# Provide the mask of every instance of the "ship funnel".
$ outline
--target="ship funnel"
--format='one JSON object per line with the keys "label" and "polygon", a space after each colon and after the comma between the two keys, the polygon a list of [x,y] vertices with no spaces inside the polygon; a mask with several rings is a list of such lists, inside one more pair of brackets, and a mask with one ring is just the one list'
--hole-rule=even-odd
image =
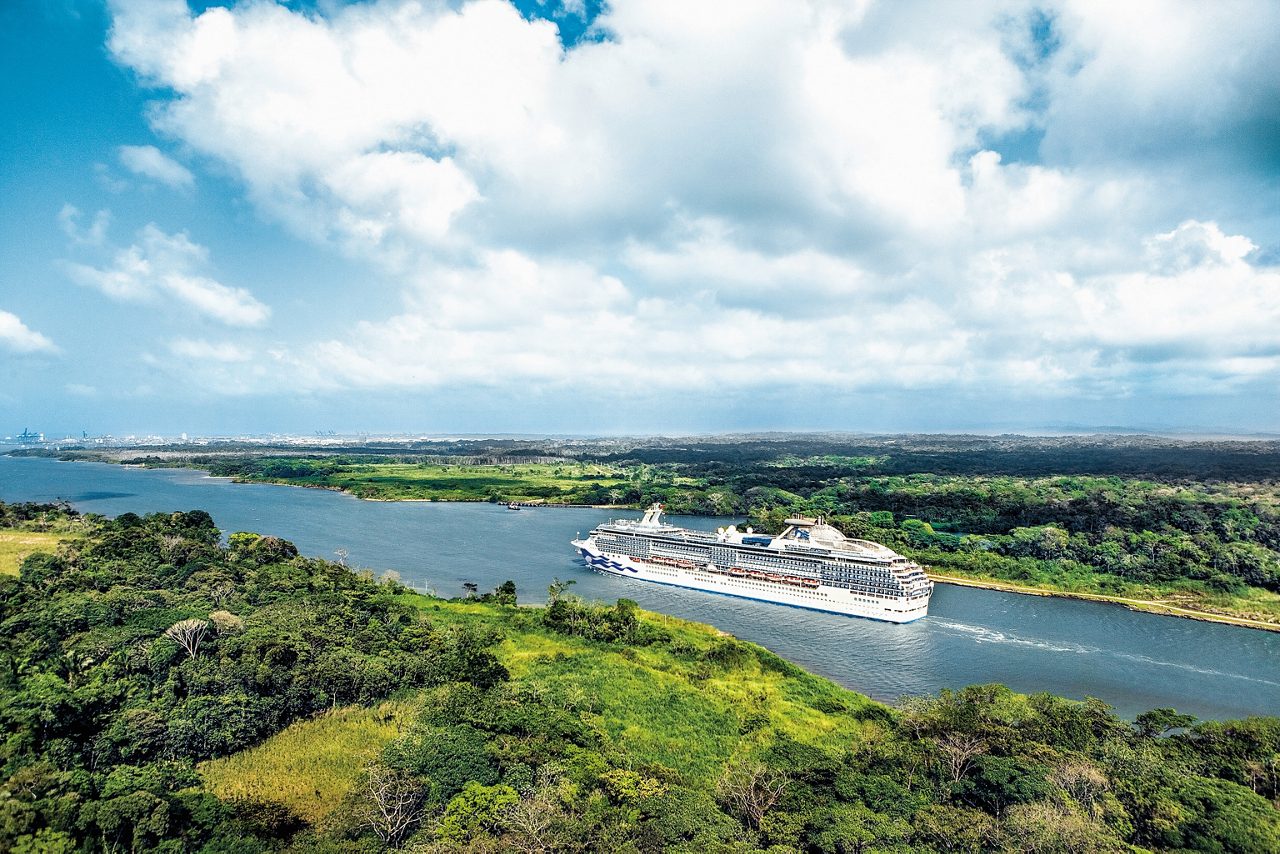
{"label": "ship funnel", "polygon": [[644,526],[659,526],[661,523],[661,518],[663,511],[662,505],[656,501],[645,513],[643,518],[640,524]]}

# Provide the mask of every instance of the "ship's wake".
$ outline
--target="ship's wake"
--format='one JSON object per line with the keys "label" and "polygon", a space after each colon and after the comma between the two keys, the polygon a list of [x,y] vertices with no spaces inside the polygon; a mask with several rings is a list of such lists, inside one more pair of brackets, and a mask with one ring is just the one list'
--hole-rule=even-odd
{"label": "ship's wake", "polygon": [[978,643],[1012,644],[1055,652],[1067,652],[1085,655],[1103,652],[1099,648],[1063,642],[1053,642],[1037,639],[1029,639],[981,626],[953,622],[931,617],[928,622],[933,626],[948,629],[955,633],[970,635]]}
{"label": "ship's wake", "polygon": [[1241,680],[1261,684],[1280,687],[1280,682],[1247,675],[1154,658],[1145,655],[1117,652],[1096,647],[1066,642],[1026,638],[981,626],[931,618],[928,622],[934,627],[939,627],[952,633],[971,636],[976,643],[985,643],[1021,646],[1052,652],[1072,653],[1078,655],[1097,655],[1108,656],[1144,665],[1172,668],[1202,675]]}

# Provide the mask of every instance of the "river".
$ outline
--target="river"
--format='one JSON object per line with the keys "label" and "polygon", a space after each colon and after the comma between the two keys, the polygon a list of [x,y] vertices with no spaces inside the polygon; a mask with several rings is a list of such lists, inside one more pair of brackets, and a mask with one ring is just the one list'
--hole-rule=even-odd
{"label": "river", "polygon": [[[936,587],[927,619],[900,625],[806,611],[601,575],[585,570],[567,541],[622,511],[546,508],[512,511],[490,504],[362,501],[338,492],[259,484],[236,484],[189,470],[149,470],[94,463],[71,463],[0,456],[0,501],[69,501],[81,511],[106,514],[205,509],[224,532],[253,531],[289,538],[306,554],[330,558],[343,548],[351,565],[398,572],[405,583],[428,586],[444,596],[461,595],[464,581],[489,590],[509,578],[516,582],[522,601],[543,601],[547,585],[555,578],[575,580],[574,592],[592,599],[632,598],[644,608],[707,623],[768,648],[808,669],[882,701],[980,682],[1001,682],[1021,692],[1046,691],[1071,698],[1099,697],[1126,717],[1161,705],[1213,719],[1280,713],[1280,634],[1128,611],[1118,606],[942,585]],[[672,517],[673,523],[711,529],[724,520]]]}

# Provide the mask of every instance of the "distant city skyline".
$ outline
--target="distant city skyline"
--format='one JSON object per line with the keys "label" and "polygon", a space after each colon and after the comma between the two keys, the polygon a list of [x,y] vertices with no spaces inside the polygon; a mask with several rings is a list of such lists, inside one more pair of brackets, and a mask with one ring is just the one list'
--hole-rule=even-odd
{"label": "distant city skyline", "polygon": [[1202,4],[779,2],[704,5],[656,0],[342,2],[338,0],[15,0],[0,7],[0,188],[0,432],[201,435],[352,433],[670,435],[776,430],[887,432],[1085,432],[1095,429],[1242,435],[1280,432],[1280,14],[1276,3]]}

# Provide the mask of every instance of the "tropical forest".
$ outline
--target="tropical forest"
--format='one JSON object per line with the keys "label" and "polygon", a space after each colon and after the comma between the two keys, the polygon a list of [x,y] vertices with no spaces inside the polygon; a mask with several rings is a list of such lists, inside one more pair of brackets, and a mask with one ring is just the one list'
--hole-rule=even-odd
{"label": "tropical forest", "polygon": [[[14,557],[0,577],[0,764],[0,849],[16,852],[374,852],[787,852],[1172,851],[1273,852],[1280,849],[1280,718],[1204,722],[1163,707],[1124,721],[1100,701],[1018,694],[998,684],[976,685],[884,705],[810,674],[762,648],[706,626],[643,611],[626,599],[606,604],[583,601],[568,580],[553,581],[542,606],[528,607],[513,583],[449,600],[413,593],[393,576],[300,555],[292,544],[267,533],[222,532],[204,511],[85,516],[63,504],[0,504],[0,532]],[[928,534],[908,525],[902,537]]]}

